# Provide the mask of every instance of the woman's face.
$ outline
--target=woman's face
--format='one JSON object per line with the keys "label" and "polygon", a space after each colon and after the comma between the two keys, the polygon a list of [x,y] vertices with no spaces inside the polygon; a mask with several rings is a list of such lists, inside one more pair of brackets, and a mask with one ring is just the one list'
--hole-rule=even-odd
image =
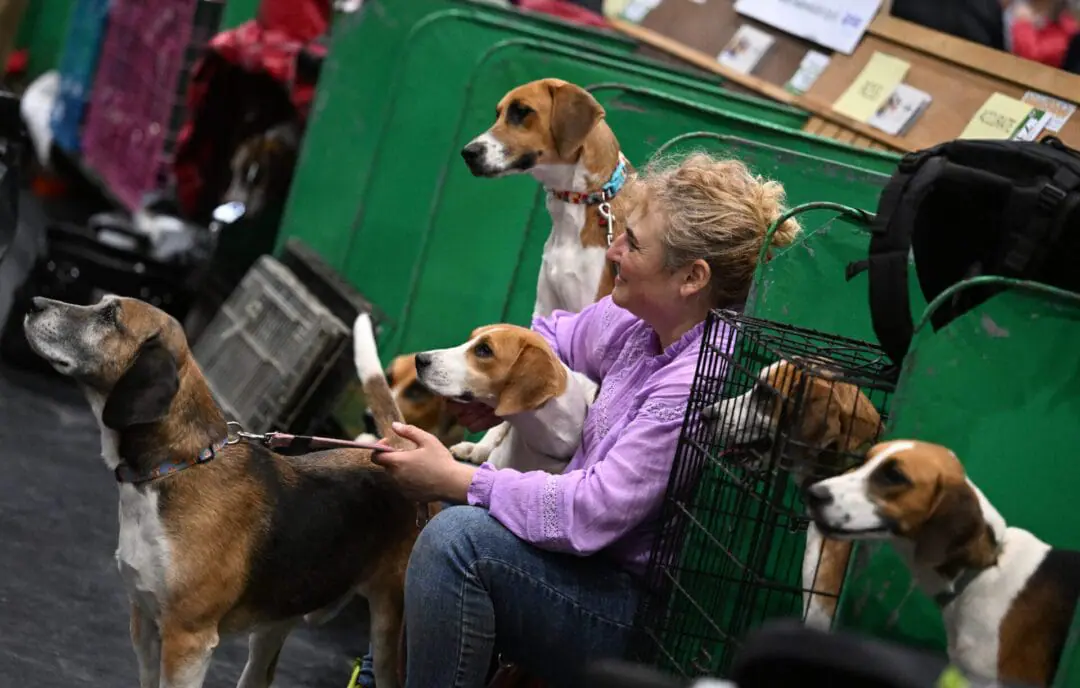
{"label": "woman's face", "polygon": [[666,265],[665,248],[663,242],[665,227],[664,217],[655,204],[650,204],[644,212],[637,207],[627,215],[625,231],[614,242],[607,252],[607,257],[618,267],[611,299],[615,304],[648,321],[651,315],[675,309],[683,300],[680,289],[685,280],[681,270],[670,270]]}

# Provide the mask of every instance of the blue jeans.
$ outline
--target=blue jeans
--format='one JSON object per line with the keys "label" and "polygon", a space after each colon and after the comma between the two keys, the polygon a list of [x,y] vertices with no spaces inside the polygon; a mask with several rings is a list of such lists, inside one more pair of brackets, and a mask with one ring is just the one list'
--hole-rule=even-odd
{"label": "blue jeans", "polygon": [[624,656],[639,596],[636,578],[601,556],[580,557],[543,551],[519,539],[480,507],[456,506],[442,510],[423,530],[412,553],[406,575],[405,614],[407,634],[407,687],[427,688],[436,687],[477,688],[484,686],[495,652],[523,667],[531,674],[557,686],[578,686],[587,661]]}

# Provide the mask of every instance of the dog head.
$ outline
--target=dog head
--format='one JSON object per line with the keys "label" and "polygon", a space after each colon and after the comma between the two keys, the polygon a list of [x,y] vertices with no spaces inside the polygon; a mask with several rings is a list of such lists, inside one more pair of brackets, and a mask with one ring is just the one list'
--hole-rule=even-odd
{"label": "dog head", "polygon": [[489,129],[475,138],[464,147],[462,155],[474,176],[493,177],[530,171],[539,166],[575,163],[588,136],[604,116],[604,109],[589,92],[574,84],[556,79],[543,79],[519,86],[507,93],[497,105],[495,122]]}
{"label": "dog head", "polygon": [[107,296],[94,305],[82,306],[36,297],[24,321],[25,334],[32,349],[62,374],[74,379],[88,391],[105,400],[101,415],[102,424],[115,430],[158,421],[167,415],[180,386],[180,370],[188,361],[190,354],[182,327],[173,317],[138,299]]}
{"label": "dog head", "polygon": [[935,568],[951,565],[984,567],[996,561],[996,548],[1005,532],[1004,520],[966,476],[962,465],[954,453],[940,445],[920,441],[896,440],[878,444],[871,448],[865,463],[855,470],[817,483],[808,489],[806,499],[812,517],[824,534],[837,539],[868,539],[899,538],[913,543],[915,563]]}
{"label": "dog head", "polygon": [[838,380],[834,372],[809,360],[800,360],[799,366],[783,359],[761,370],[752,389],[742,395],[721,401],[702,412],[705,417],[715,420],[719,434],[731,447],[766,442],[771,446],[783,421],[786,426],[785,460],[800,481],[822,471],[831,473],[842,469],[845,456],[867,448],[876,440],[881,428],[881,418],[873,404],[856,385]]}
{"label": "dog head", "polygon": [[299,134],[296,123],[288,122],[245,139],[237,148],[230,162],[231,179],[230,184],[223,197],[222,202],[239,202],[244,204],[246,213],[253,216],[259,214],[273,199],[285,197],[292,180],[299,144]]}
{"label": "dog head", "polygon": [[436,393],[448,398],[464,401],[478,400],[493,407],[497,416],[508,416],[537,409],[564,392],[568,383],[568,372],[544,338],[527,328],[511,325],[492,325],[476,329],[464,344],[451,348],[418,353],[415,360],[420,382]]}

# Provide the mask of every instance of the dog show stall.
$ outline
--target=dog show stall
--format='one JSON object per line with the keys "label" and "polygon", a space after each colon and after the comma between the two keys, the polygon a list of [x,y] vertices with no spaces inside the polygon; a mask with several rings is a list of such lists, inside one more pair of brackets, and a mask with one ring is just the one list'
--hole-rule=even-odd
{"label": "dog show stall", "polygon": [[[374,314],[383,365],[399,354],[453,345],[482,323],[529,324],[543,252],[552,224],[542,187],[529,176],[477,179],[462,159],[461,148],[491,125],[495,104],[513,87],[549,76],[582,86],[602,107],[624,155],[639,170],[655,157],[698,151],[740,159],[758,174],[783,183],[791,209],[769,232],[793,216],[804,230],[788,248],[762,250],[744,313],[711,312],[662,514],[665,532],[649,562],[650,593],[641,599],[631,660],[682,678],[731,676],[757,628],[779,618],[855,633],[944,658],[947,639],[940,606],[920,589],[892,542],[823,542],[810,517],[804,487],[859,465],[874,442],[911,438],[940,444],[955,453],[968,476],[1010,525],[1029,530],[1056,547],[1080,549],[1080,532],[1070,500],[1080,487],[1073,454],[1080,441],[1078,376],[1073,361],[1080,336],[1080,295],[1035,282],[977,276],[927,302],[914,264],[907,266],[916,333],[905,359],[892,360],[878,341],[869,303],[870,278],[855,266],[867,260],[881,196],[904,153],[958,136],[976,111],[996,92],[1019,98],[1029,89],[1062,100],[1080,93],[1080,79],[879,15],[849,55],[835,52],[812,85],[797,93],[784,89],[813,44],[737,15],[733,0],[666,1],[634,19],[614,18],[611,29],[593,28],[480,0],[369,0],[338,3],[273,251],[259,257],[191,346],[223,408],[250,432],[361,431],[364,406],[351,357],[350,324],[361,311]],[[109,91],[93,92],[83,141],[66,121],[64,148],[81,149],[128,206],[155,184],[179,121],[173,106],[176,87],[190,77],[176,67],[190,41],[188,25],[163,56],[165,97],[118,114]],[[932,102],[901,136],[835,112],[832,105],[878,52],[907,61],[905,82],[930,94]],[[748,74],[716,59],[743,24],[776,34],[770,51]],[[781,402],[774,422],[755,426],[748,443],[735,401],[757,389]],[[1080,686],[1080,610],[1060,658],[1053,688]],[[118,89],[127,55],[115,22],[105,28],[102,83]],[[995,293],[945,324],[933,318],[959,294],[991,285]],[[828,415],[840,396],[862,424],[855,429]],[[1080,148],[1080,121],[1065,116],[1058,136]],[[724,326],[739,333],[731,349],[714,346],[712,334]],[[146,139],[113,157],[121,129]],[[246,0],[225,10],[227,18],[252,11]],[[218,164],[214,184],[225,188],[229,172]],[[200,214],[213,212],[212,198],[200,198]],[[178,2],[188,16],[202,3]],[[139,166],[123,162],[141,149]]]}
{"label": "dog show stall", "polygon": [[[848,265],[867,256],[869,229],[882,187],[896,168],[897,153],[933,139],[934,132],[899,145],[822,130],[817,112],[798,99],[767,100],[769,89],[748,93],[742,78],[714,69],[726,79],[702,78],[634,55],[636,46],[613,34],[470,2],[426,0],[405,5],[371,0],[365,12],[339,17],[281,234],[309,244],[387,314],[380,344],[384,357],[459,342],[479,321],[529,323],[542,247],[551,226],[542,191],[531,178],[474,179],[460,159],[460,149],[490,124],[493,105],[511,88],[534,79],[554,76],[583,86],[597,99],[631,164],[641,167],[655,154],[702,150],[733,155],[783,184],[806,230],[798,242],[760,266],[746,316],[761,319],[780,341],[759,348],[753,366],[799,352],[834,359],[848,355],[844,378],[870,392],[886,423],[880,438],[915,436],[946,444],[961,456],[975,481],[1008,518],[1057,545],[1075,546],[1075,531],[1029,496],[1045,490],[1065,498],[1061,485],[1077,472],[1051,470],[1019,491],[1013,473],[1033,455],[1024,427],[1054,398],[1073,398],[1066,380],[1035,371],[1066,354],[1061,345],[1077,336],[1073,306],[1037,292],[1010,289],[935,334],[924,330],[898,380],[851,360],[880,357],[868,316],[866,275],[848,276]],[[805,585],[800,574],[807,518],[779,457],[754,481],[718,470],[702,478],[701,446],[717,451],[723,442],[714,435],[706,441],[687,434],[681,475],[698,471],[694,498],[669,500],[685,518],[686,540],[657,571],[680,591],[643,609],[641,659],[689,675],[724,672],[746,632],[775,616],[801,616]],[[854,547],[847,582],[835,601],[837,625],[940,651],[945,647],[939,611],[911,585],[910,575],[886,545]],[[1065,457],[1061,449],[1075,439],[1072,429],[1039,435],[1040,455]],[[975,440],[967,416],[975,398],[988,405],[985,434]],[[1031,376],[1019,376],[1017,365],[1005,365],[1004,347],[1032,364]],[[1035,320],[1045,332],[991,324]],[[783,335],[802,332],[814,345],[784,344]],[[923,126],[946,137],[952,135],[928,114]],[[1056,685],[1068,685],[1069,653]],[[735,392],[729,388],[699,391],[714,398]],[[926,339],[943,344],[924,355]],[[928,307],[913,288],[914,308]],[[429,70],[433,62],[443,66],[436,79]],[[869,59],[858,51],[849,60]]]}

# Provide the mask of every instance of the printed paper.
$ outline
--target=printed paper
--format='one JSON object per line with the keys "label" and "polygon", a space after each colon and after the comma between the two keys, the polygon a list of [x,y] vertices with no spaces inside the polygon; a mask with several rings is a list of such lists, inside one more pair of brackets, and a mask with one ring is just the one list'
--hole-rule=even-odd
{"label": "printed paper", "polygon": [[736,0],[735,11],[791,34],[796,35],[845,54],[851,54],[857,46],[870,23],[880,8],[881,0]]}
{"label": "printed paper", "polygon": [[724,65],[745,74],[750,73],[773,44],[775,39],[767,33],[749,25],[741,25],[722,52],[718,55],[717,60]]}
{"label": "printed paper", "polygon": [[884,103],[869,119],[868,123],[884,132],[894,136],[901,135],[907,132],[919,116],[931,103],[932,97],[927,93],[906,84],[899,84],[893,92]]}
{"label": "printed paper", "polygon": [[848,88],[833,105],[833,109],[840,113],[858,121],[866,122],[881,108],[903,80],[910,66],[907,62],[880,52],[875,52],[864,68]]}
{"label": "printed paper", "polygon": [[1025,122],[1034,108],[1023,102],[1000,93],[994,93],[973,116],[959,138],[966,139],[1010,139]]}
{"label": "printed paper", "polygon": [[1022,98],[1022,102],[1026,103],[1050,115],[1049,119],[1045,126],[1046,130],[1055,133],[1059,132],[1068,120],[1077,109],[1076,105],[1053,97],[1033,91],[1027,91]]}
{"label": "printed paper", "polygon": [[785,86],[786,90],[798,94],[802,94],[809,91],[820,75],[826,69],[830,62],[829,56],[810,49],[803,58],[797,70]]}

